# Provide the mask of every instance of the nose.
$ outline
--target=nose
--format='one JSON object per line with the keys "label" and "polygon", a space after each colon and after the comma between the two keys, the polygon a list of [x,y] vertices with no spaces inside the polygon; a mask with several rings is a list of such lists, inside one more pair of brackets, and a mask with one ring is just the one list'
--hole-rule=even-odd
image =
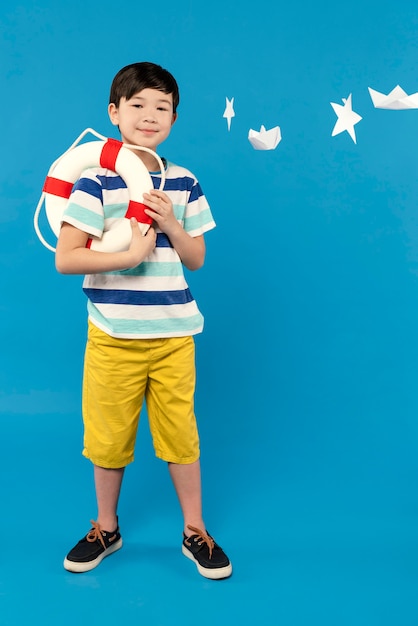
{"label": "nose", "polygon": [[143,109],[143,120],[147,122],[155,122],[156,120],[155,114],[154,113],[152,109]]}

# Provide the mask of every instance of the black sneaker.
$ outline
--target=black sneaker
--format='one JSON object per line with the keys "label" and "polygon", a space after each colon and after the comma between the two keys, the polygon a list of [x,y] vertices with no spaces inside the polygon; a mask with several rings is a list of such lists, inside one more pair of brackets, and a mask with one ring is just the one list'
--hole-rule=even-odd
{"label": "black sneaker", "polygon": [[222,549],[208,533],[189,525],[187,528],[191,530],[194,534],[188,537],[183,533],[184,537],[182,547],[182,551],[185,556],[195,562],[198,570],[201,575],[207,578],[214,579],[220,579],[228,577],[232,574],[232,566],[228,558]]}
{"label": "black sneaker", "polygon": [[95,568],[101,562],[103,558],[113,553],[122,547],[122,540],[118,526],[114,532],[103,531],[97,523],[92,520],[92,528],[86,536],[78,542],[65,558],[63,565],[66,570],[77,573],[86,572]]}

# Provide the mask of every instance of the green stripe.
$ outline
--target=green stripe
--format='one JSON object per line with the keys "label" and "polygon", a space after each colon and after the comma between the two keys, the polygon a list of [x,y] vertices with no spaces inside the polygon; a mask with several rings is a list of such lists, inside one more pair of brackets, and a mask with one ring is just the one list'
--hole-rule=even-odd
{"label": "green stripe", "polygon": [[185,208],[186,207],[182,204],[173,204],[173,212],[177,220],[178,220],[182,221],[184,216]]}
{"label": "green stripe", "polygon": [[183,268],[181,263],[177,262],[143,262],[138,267],[121,271],[106,272],[105,275],[145,276],[154,277],[166,277],[183,276]]}
{"label": "green stripe", "polygon": [[120,320],[116,318],[109,318],[108,320],[96,309],[88,302],[88,309],[90,316],[103,326],[112,328],[113,332],[123,334],[152,334],[157,337],[163,334],[184,332],[186,335],[201,328],[203,324],[203,317],[200,313],[195,315],[183,318],[160,319],[154,320]]}
{"label": "green stripe", "polygon": [[199,228],[204,225],[211,223],[213,219],[212,215],[209,209],[203,211],[198,215],[189,217],[184,219],[184,228],[187,232],[192,231]]}
{"label": "green stripe", "polygon": [[94,228],[100,231],[104,230],[103,229],[103,222],[104,224],[103,216],[95,213],[73,202],[69,204],[64,213],[64,220],[66,215],[75,219],[90,227]]}
{"label": "green stripe", "polygon": [[125,216],[127,209],[127,203],[119,203],[117,204],[106,204],[105,209],[105,219],[112,218],[121,218]]}

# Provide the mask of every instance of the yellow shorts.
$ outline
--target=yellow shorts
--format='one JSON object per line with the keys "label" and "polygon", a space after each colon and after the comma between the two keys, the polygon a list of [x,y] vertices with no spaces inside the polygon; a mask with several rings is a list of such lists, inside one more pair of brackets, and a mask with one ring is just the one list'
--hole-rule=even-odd
{"label": "yellow shorts", "polygon": [[96,465],[106,468],[122,468],[133,461],[135,444],[140,412],[145,398],[150,428],[156,456],[166,461],[181,464],[194,463],[199,457],[199,442],[194,407],[195,374],[194,341],[192,337],[143,339],[123,339],[111,337],[89,322],[88,337],[85,356],[83,390],[84,447],[83,454]]}

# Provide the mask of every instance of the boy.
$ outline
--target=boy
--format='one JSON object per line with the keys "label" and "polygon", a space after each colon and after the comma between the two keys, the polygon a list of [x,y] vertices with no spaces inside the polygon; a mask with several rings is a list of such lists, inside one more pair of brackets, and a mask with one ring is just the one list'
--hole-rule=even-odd
{"label": "boy", "polygon": [[[193,271],[203,266],[205,254],[204,233],[215,226],[209,207],[198,182],[189,171],[165,161],[166,179],[164,191],[159,191],[159,174],[154,172],[156,160],[149,152],[137,151],[137,155],[152,174],[154,188],[144,195],[147,215],[153,219],[153,225],[143,237],[135,219],[131,218],[132,238],[128,251],[105,254],[85,247],[89,237],[102,235],[106,219],[125,215],[129,198],[126,186],[120,177],[109,169],[97,168],[86,170],[75,186],[64,215],[56,252],[56,268],[60,273],[85,274],[83,287],[88,299],[89,329],[85,356],[83,388],[84,455],[93,463],[98,515],[87,535],[77,543],[64,560],[64,567],[71,572],[88,572],[123,545],[117,515],[117,506],[125,467],[133,461],[135,440],[141,406],[145,397],[156,456],[167,462],[184,517],[182,553],[194,561],[200,574],[212,580],[231,576],[232,566],[227,556],[208,533],[202,517],[199,442],[193,406],[195,376],[193,335],[202,331],[203,319],[185,281],[182,265]],[[177,83],[170,73],[158,65],[145,62],[128,65],[118,72],[112,83],[108,110],[111,122],[118,127],[124,143],[143,146],[155,150],[167,138],[176,119],[179,96]]]}

